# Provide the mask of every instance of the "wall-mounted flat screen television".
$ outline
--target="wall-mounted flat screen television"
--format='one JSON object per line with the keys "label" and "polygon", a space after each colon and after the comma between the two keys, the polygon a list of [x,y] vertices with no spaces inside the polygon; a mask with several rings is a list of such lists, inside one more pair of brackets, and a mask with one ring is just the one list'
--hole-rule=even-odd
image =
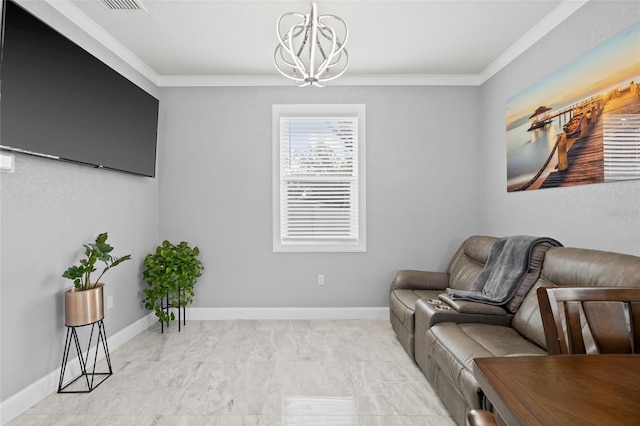
{"label": "wall-mounted flat screen television", "polygon": [[0,71],[0,148],[29,153],[72,162],[151,177],[155,176],[158,115],[159,101],[154,97],[11,0],[3,4],[3,36]]}

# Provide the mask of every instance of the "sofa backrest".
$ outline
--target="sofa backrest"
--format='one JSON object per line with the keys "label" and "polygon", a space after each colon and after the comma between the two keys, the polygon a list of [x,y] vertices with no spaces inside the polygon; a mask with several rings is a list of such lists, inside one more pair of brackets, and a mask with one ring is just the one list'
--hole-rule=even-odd
{"label": "sofa backrest", "polygon": [[448,268],[449,278],[449,287],[461,290],[470,290],[472,285],[484,267],[486,263],[492,247],[497,238],[489,236],[471,236],[465,240],[455,254],[450,263]]}
{"label": "sofa backrest", "polygon": [[[473,236],[465,240],[456,253],[451,261],[447,272],[449,273],[449,287],[460,290],[470,290],[476,279],[483,269],[489,257],[493,245],[498,238],[490,236]],[[545,242],[538,244],[533,248],[529,264],[529,269],[527,273],[524,277],[515,295],[504,307],[509,313],[515,313],[519,307],[531,286],[533,285],[540,275],[540,271],[545,253],[552,244]]]}
{"label": "sofa backrest", "polygon": [[528,339],[546,349],[545,337],[539,310],[536,289],[541,286],[625,286],[640,287],[640,257],[631,255],[595,250],[566,247],[550,247],[545,255],[540,276],[536,283],[527,294],[523,302],[512,320],[512,327]]}

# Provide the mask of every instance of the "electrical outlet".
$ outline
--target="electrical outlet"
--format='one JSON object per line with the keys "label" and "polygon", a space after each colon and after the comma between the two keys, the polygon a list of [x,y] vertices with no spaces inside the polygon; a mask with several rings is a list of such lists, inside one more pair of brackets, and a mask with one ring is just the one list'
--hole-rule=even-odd
{"label": "electrical outlet", "polygon": [[107,310],[109,310],[113,308],[113,296],[108,296],[107,299]]}
{"label": "electrical outlet", "polygon": [[325,283],[325,276],[323,274],[319,274],[317,277],[317,284],[320,285],[324,285]]}
{"label": "electrical outlet", "polygon": [[12,173],[15,171],[15,157],[13,154],[9,153],[1,152],[0,155],[0,171]]}

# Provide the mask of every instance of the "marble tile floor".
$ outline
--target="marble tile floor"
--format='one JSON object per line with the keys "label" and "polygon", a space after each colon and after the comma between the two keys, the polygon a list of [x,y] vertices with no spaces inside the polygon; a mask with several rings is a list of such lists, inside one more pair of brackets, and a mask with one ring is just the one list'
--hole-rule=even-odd
{"label": "marble tile floor", "polygon": [[51,394],[8,424],[12,426],[27,425],[74,425],[145,426],[149,425],[282,426],[304,425],[359,426],[449,426],[455,424],[421,372],[397,341],[388,321],[357,320],[311,321],[232,320],[228,321],[189,321],[179,334],[175,323],[162,335],[158,323],[110,353],[114,374],[89,394]]}

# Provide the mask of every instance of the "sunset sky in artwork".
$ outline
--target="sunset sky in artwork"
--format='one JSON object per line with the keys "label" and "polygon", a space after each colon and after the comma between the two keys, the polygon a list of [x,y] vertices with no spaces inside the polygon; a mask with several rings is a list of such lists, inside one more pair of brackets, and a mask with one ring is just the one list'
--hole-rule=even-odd
{"label": "sunset sky in artwork", "polygon": [[538,106],[547,106],[556,110],[582,99],[605,93],[619,86],[627,85],[632,81],[640,82],[640,23],[636,23],[619,34],[586,53],[550,75],[509,99],[506,105],[507,129],[519,125],[533,113]]}

